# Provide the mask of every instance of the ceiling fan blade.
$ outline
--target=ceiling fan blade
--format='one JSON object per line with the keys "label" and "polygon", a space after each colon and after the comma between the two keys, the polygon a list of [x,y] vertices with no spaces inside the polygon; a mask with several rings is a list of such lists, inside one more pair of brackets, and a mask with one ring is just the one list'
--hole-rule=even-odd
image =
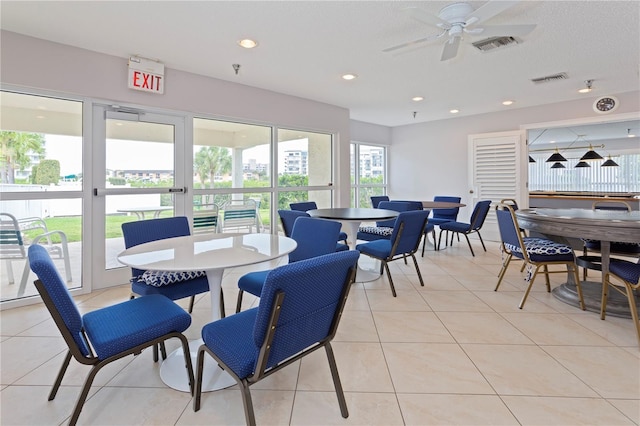
{"label": "ceiling fan blade", "polygon": [[518,0],[511,1],[493,0],[489,0],[489,1],[470,14],[464,21],[469,25],[473,25],[478,24],[491,18],[495,16],[518,3]]}
{"label": "ceiling fan blade", "polygon": [[521,25],[507,25],[485,26],[476,29],[481,31],[474,31],[470,34],[484,37],[505,36],[522,36],[530,33],[536,28],[536,24],[525,24]]}
{"label": "ceiling fan blade", "polygon": [[412,18],[424,23],[434,26],[442,28],[447,28],[450,26],[449,22],[445,21],[441,19],[437,16],[431,14],[422,9],[415,7],[410,7],[403,10],[409,14]]}
{"label": "ceiling fan blade", "polygon": [[384,49],[383,52],[387,53],[402,49],[409,47],[419,47],[419,45],[436,39],[442,36],[443,32],[435,35],[431,35],[426,37],[411,41],[397,45]]}
{"label": "ceiling fan blade", "polygon": [[461,37],[453,37],[447,41],[444,45],[443,51],[442,52],[441,61],[445,61],[451,59],[456,56],[461,41]]}

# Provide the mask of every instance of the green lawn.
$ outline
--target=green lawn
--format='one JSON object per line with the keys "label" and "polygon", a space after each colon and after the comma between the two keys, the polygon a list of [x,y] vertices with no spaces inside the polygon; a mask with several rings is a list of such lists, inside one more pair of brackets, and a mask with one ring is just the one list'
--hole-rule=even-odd
{"label": "green lawn", "polygon": [[[78,216],[72,216],[68,217],[62,217],[44,218],[48,231],[61,231],[66,234],[68,242],[77,242],[82,241],[82,231],[81,227],[82,221],[82,217]],[[121,227],[122,223],[129,222],[137,220],[137,216],[113,215],[106,216],[106,238],[117,238],[122,237]],[[259,210],[263,226],[268,227],[270,223],[269,210]],[[27,231],[25,234],[27,238],[31,240],[42,232],[40,231]],[[172,211],[161,213],[161,217],[168,217],[172,216]],[[60,242],[58,237],[53,236],[53,242]]]}

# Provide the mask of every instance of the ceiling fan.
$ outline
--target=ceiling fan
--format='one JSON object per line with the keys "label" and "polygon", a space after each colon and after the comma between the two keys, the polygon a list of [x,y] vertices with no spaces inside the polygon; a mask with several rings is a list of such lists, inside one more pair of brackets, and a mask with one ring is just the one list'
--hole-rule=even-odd
{"label": "ceiling fan", "polygon": [[446,41],[442,52],[441,61],[445,61],[455,57],[464,34],[487,37],[502,36],[521,36],[530,33],[537,26],[533,24],[511,25],[479,25],[518,3],[520,1],[506,1],[490,0],[476,10],[470,3],[462,2],[450,4],[441,9],[437,16],[431,14],[422,9],[414,7],[406,9],[413,18],[426,24],[440,28],[440,33],[415,40],[388,48],[382,52],[391,52],[411,46],[417,46],[430,41],[446,37]]}

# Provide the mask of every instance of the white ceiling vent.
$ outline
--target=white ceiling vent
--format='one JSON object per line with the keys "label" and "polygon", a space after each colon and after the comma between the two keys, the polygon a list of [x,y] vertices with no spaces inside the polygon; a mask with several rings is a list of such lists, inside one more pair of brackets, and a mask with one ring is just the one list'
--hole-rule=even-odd
{"label": "white ceiling vent", "polygon": [[568,78],[567,74],[563,72],[564,73],[560,73],[543,77],[531,79],[532,82],[536,84],[545,83],[554,81],[563,80]]}
{"label": "white ceiling vent", "polygon": [[518,40],[511,36],[500,36],[498,37],[493,37],[478,41],[471,44],[476,47],[476,48],[484,52],[492,50],[501,47],[507,46],[513,44],[518,44]]}

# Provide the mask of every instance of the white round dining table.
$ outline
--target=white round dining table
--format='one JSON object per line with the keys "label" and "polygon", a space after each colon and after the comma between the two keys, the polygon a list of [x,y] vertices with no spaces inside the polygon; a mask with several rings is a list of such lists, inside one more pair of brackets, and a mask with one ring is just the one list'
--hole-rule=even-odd
{"label": "white round dining table", "polygon": [[[277,259],[293,251],[298,244],[291,238],[269,234],[220,234],[210,233],[164,239],[134,246],[120,253],[117,258],[120,263],[138,269],[176,272],[183,271],[205,271],[210,289],[212,322],[220,319],[220,290],[224,271],[228,268],[250,265]],[[183,350],[179,348],[168,356],[161,366],[160,375],[164,383],[175,389],[186,392],[190,389],[184,365]],[[236,383],[232,377],[218,366],[212,358],[206,356],[203,378],[203,391],[210,391],[229,387]],[[190,342],[190,350],[194,367],[198,349],[203,342],[199,339]]]}

